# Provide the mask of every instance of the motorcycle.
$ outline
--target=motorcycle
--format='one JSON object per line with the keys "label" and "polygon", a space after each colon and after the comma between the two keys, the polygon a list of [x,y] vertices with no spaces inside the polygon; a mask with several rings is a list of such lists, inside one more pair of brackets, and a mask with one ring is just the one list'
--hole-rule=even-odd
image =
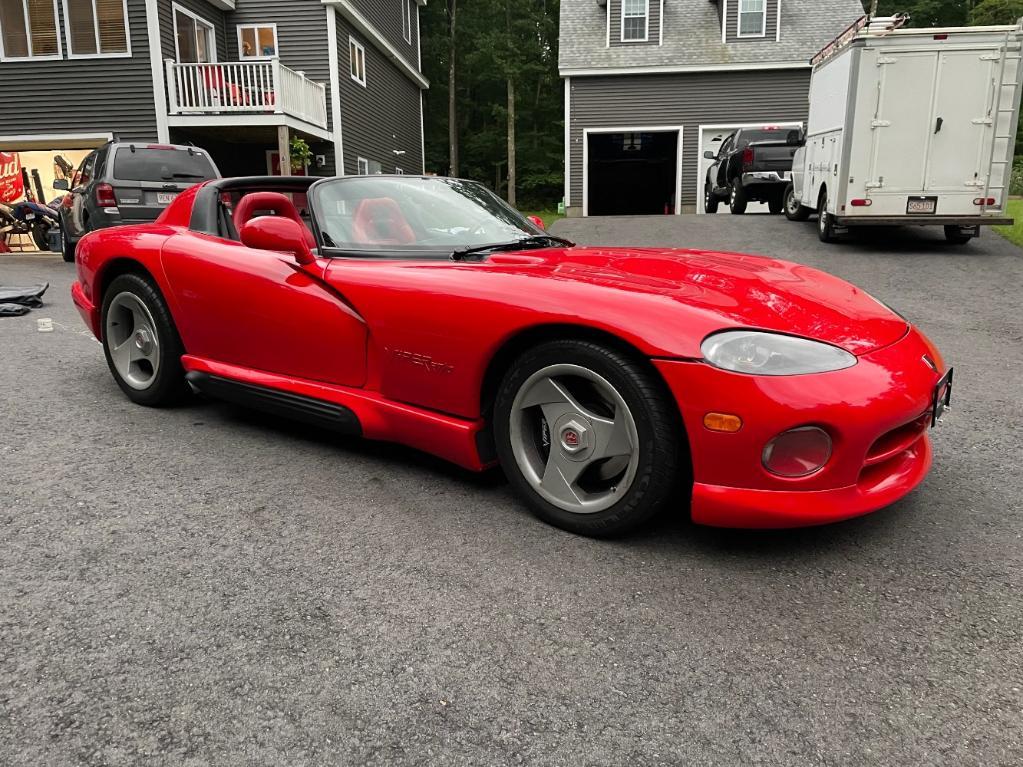
{"label": "motorcycle", "polygon": [[13,217],[24,225],[22,232],[26,231],[30,233],[38,249],[42,251],[49,251],[48,234],[52,228],[59,226],[59,215],[55,207],[36,202],[26,200],[13,203],[10,207]]}

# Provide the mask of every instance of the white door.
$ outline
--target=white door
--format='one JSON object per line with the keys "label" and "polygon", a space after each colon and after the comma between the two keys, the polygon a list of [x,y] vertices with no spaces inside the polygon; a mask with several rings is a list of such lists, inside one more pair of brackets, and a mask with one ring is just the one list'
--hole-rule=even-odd
{"label": "white door", "polygon": [[999,63],[991,59],[992,51],[950,51],[941,53],[938,65],[938,82],[931,131],[926,190],[945,191],[983,188],[990,158],[990,141],[993,134],[993,81],[1000,73],[994,66]]}
{"label": "white door", "polygon": [[927,154],[926,150],[933,126],[932,111],[933,83],[937,66],[937,52],[879,52],[881,74],[877,114],[872,123],[873,140],[870,179],[868,184],[887,191],[919,192],[924,189]]}

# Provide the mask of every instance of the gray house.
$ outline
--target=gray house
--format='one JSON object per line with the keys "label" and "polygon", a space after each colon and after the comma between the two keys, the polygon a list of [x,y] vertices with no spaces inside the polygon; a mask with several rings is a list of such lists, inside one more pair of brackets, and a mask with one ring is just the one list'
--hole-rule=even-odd
{"label": "gray house", "polygon": [[426,0],[0,0],[0,151],[90,149],[112,139],[195,144],[207,147],[226,176],[281,172],[281,151],[293,135],[303,137],[316,155],[307,172],[319,175],[368,173],[423,172],[422,91],[429,86],[420,68],[419,9]]}
{"label": "gray house", "polygon": [[808,115],[809,58],[864,13],[860,0],[561,0],[559,72],[565,81],[565,200],[570,215],[597,215],[693,212],[702,196],[705,173],[710,161],[703,158],[737,127],[771,125],[781,128],[803,126]]}

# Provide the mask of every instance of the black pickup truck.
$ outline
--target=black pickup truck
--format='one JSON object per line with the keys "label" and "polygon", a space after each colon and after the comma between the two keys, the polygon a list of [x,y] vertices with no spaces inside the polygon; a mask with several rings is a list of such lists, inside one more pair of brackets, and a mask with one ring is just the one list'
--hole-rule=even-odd
{"label": "black pickup truck", "polygon": [[703,156],[716,162],[708,169],[704,187],[704,204],[706,213],[716,213],[720,202],[727,200],[732,214],[743,214],[749,201],[767,202],[771,213],[776,214],[782,212],[784,191],[791,178],[793,155],[802,142],[801,131],[765,128],[741,129],[728,136],[722,143],[717,153],[708,150]]}

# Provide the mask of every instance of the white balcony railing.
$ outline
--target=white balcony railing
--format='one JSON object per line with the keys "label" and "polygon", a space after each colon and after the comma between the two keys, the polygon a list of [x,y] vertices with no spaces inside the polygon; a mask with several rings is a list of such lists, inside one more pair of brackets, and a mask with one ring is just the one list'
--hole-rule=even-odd
{"label": "white balcony railing", "polygon": [[304,74],[282,65],[277,58],[259,61],[212,63],[179,63],[169,59],[166,63],[166,77],[169,100],[169,112],[173,115],[206,115],[244,113],[286,114],[325,129],[327,125],[326,90],[323,84],[311,81]]}

